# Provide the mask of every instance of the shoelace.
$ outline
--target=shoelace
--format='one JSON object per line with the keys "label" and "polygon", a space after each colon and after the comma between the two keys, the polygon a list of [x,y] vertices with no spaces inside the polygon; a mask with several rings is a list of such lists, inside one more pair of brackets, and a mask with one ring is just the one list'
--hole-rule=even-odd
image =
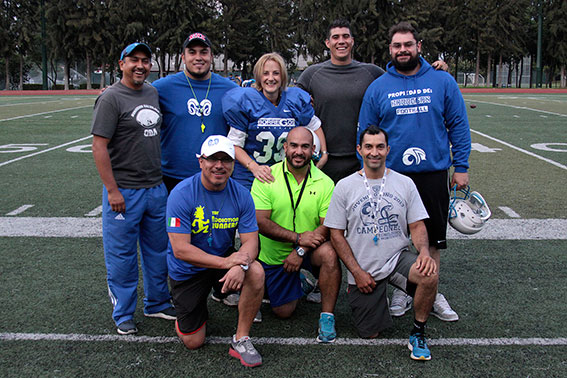
{"label": "shoelace", "polygon": [[256,351],[250,340],[251,339],[247,339],[243,341],[242,344],[247,352],[251,354],[255,354],[256,352]]}
{"label": "shoelace", "polygon": [[416,334],[416,338],[417,340],[418,346],[420,349],[424,349],[426,345],[426,341],[424,335],[422,334]]}

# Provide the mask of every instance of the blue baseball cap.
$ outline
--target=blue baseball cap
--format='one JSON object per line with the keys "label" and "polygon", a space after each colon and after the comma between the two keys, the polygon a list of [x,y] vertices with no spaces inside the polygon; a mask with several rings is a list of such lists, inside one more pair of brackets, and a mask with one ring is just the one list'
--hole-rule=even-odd
{"label": "blue baseball cap", "polygon": [[144,52],[151,58],[152,52],[150,48],[147,44],[143,43],[136,42],[136,43],[129,44],[129,45],[125,47],[121,54],[120,59],[120,60],[124,60],[124,57],[126,57],[130,55],[134,50],[140,50]]}

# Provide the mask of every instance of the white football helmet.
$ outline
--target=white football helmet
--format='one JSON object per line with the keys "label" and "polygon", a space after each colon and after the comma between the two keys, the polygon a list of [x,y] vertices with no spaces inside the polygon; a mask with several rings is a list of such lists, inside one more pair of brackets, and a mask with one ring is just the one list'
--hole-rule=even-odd
{"label": "white football helmet", "polygon": [[314,150],[312,158],[316,163],[320,158],[321,144],[319,139],[317,135],[311,130],[309,129],[311,132],[313,137],[313,141],[315,146],[315,150]]}
{"label": "white football helmet", "polygon": [[491,216],[491,212],[484,198],[476,191],[470,193],[470,186],[457,192],[456,185],[452,189],[451,199],[449,209],[449,222],[452,227],[463,234],[473,234],[478,232],[485,226],[486,222]]}

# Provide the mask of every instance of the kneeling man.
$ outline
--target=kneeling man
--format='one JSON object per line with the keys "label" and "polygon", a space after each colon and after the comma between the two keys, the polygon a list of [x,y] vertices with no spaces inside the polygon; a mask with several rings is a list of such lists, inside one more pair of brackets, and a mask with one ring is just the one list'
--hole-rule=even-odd
{"label": "kneeling man", "polygon": [[328,238],[328,230],[323,223],[330,201],[334,187],[333,181],[314,165],[311,160],[314,149],[312,133],[306,127],[296,127],[290,131],[284,144],[285,160],[272,166],[270,170],[276,181],[269,183],[263,183],[256,179],[253,183],[252,189],[260,235],[260,251],[259,258],[265,271],[267,291],[273,311],[278,317],[287,318],[291,316],[303,294],[300,277],[300,269],[319,269],[319,281],[322,298],[317,341],[324,343],[333,343],[336,337],[334,311],[341,279],[341,270],[337,256]]}
{"label": "kneeling man", "polygon": [[[371,126],[362,132],[357,150],[363,158],[363,169],[338,182],[324,223],[330,230],[332,243],[340,258],[348,269],[348,297],[356,327],[361,337],[374,338],[383,330],[392,325],[386,296],[388,281],[414,297],[414,326],[410,336],[408,347],[412,351],[411,358],[417,360],[430,360],[431,356],[425,337],[425,326],[436,295],[438,279],[436,264],[430,255],[427,233],[423,220],[428,217],[413,180],[385,167],[386,158],[390,150],[387,133],[375,126]],[[408,250],[409,241],[408,228],[413,243],[419,254],[414,254]]]}
{"label": "kneeling man", "polygon": [[[229,349],[229,355],[240,359],[243,365],[251,367],[261,365],[262,358],[250,341],[249,332],[255,315],[259,309],[263,297],[264,283],[264,273],[261,265],[256,260],[258,249],[258,230],[253,201],[248,191],[230,178],[234,167],[234,146],[225,136],[211,135],[204,141],[198,156],[201,172],[182,181],[172,191],[167,202],[167,230],[169,235],[168,264],[172,296],[177,312],[176,332],[187,348],[196,349],[204,343],[206,334],[206,323],[208,319],[207,298],[213,286],[222,285],[221,292],[241,291],[237,329]],[[231,254],[236,230],[240,232],[241,246],[239,250]]]}

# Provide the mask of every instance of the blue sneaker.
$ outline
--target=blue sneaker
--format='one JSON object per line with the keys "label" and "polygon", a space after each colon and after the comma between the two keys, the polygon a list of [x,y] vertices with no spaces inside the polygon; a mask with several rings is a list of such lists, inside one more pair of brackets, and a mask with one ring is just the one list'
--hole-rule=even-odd
{"label": "blue sneaker", "polygon": [[325,313],[321,313],[319,321],[319,331],[318,329],[319,334],[316,340],[320,343],[332,343],[335,341],[336,337],[335,323],[335,319],[333,314]]}
{"label": "blue sneaker", "polygon": [[410,356],[413,360],[417,360],[428,361],[431,359],[431,354],[429,348],[428,348],[426,339],[424,335],[420,333],[416,333],[418,334],[410,335],[408,346],[411,352]]}

